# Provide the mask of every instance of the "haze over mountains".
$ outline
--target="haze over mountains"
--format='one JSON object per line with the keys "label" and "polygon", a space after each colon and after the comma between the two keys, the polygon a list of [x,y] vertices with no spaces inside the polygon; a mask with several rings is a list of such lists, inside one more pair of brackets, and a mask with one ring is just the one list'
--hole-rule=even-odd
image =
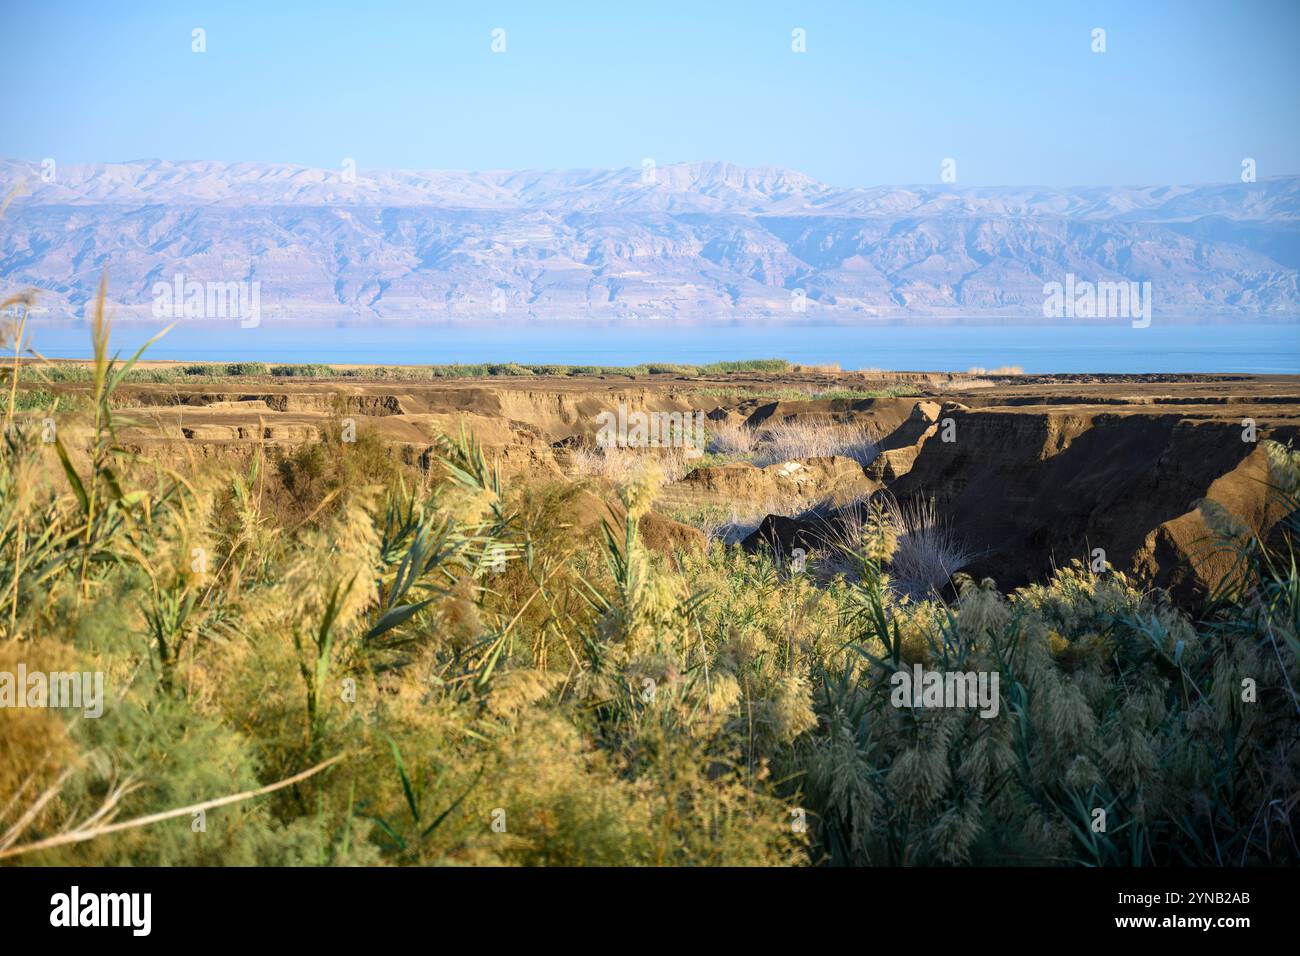
{"label": "haze over mountains", "polygon": [[1054,188],[933,186],[838,188],[783,168],[701,163],[630,169],[493,172],[326,170],[279,164],[145,161],[57,167],[48,183],[38,162],[0,160],[0,190],[20,192],[0,221],[0,287],[7,292],[37,287],[41,318],[81,318],[105,267],[120,318],[150,318],[154,283],[259,281],[266,320],[358,323],[529,320],[811,320],[857,322],[964,318],[1043,321],[1044,283],[1078,280],[1150,282],[1154,315],[1168,319],[1292,320],[1300,314],[1300,176],[1195,186]]}

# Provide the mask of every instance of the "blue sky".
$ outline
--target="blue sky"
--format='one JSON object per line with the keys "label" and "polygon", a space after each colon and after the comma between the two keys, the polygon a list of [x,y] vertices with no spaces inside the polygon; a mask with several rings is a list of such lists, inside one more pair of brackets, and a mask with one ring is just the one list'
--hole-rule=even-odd
{"label": "blue sky", "polygon": [[[0,156],[75,163],[146,158],[276,161],[336,168],[348,156],[361,167],[454,168],[617,167],[711,159],[792,167],[835,185],[937,183],[943,158],[956,158],[959,184],[1117,185],[1237,180],[1243,157],[1256,158],[1260,177],[1300,171],[1300,0],[1068,2],[720,3],[396,3],[5,2],[0,21],[7,45]],[[191,29],[206,30],[207,53],[191,53]],[[791,29],[806,29],[807,53],[791,52]],[[1106,53],[1092,53],[1091,30],[1106,29]],[[492,53],[492,29],[505,29],[506,52]]]}

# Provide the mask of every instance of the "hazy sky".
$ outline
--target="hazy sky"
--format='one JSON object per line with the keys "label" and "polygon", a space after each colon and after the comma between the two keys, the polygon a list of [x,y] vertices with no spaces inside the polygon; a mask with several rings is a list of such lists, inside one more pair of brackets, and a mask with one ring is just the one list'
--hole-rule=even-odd
{"label": "hazy sky", "polygon": [[[618,167],[720,158],[750,165],[783,165],[839,186],[937,182],[944,158],[957,159],[958,184],[1147,184],[1238,180],[1243,157],[1256,159],[1259,177],[1300,172],[1300,0],[1061,2],[722,3],[694,2],[357,3],[2,2],[0,30],[7,39],[0,125],[0,156],[70,163],[148,158],[277,161],[335,168],[348,156],[362,167],[439,168]],[[791,51],[794,28],[806,30],[806,53]],[[206,30],[206,53],[191,51],[195,27]],[[1092,53],[1094,27],[1105,29],[1105,53]],[[505,53],[492,52],[494,28],[505,30]]]}

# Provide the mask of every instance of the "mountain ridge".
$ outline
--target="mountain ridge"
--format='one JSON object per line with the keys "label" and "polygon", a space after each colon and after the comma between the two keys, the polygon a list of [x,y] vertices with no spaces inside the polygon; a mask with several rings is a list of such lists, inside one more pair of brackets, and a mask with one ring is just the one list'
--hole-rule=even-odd
{"label": "mountain ridge", "polygon": [[50,318],[80,317],[106,266],[111,296],[124,318],[149,318],[155,286],[179,274],[206,282],[257,281],[272,314],[314,321],[409,322],[510,317],[529,320],[736,319],[863,321],[962,318],[1042,319],[1045,284],[1073,275],[1090,282],[1150,282],[1155,316],[1291,319],[1300,314],[1300,176],[1271,177],[1252,183],[1114,187],[829,186],[792,169],[709,162],[610,170],[325,170],[287,164],[152,160],[56,167],[47,183],[40,163],[0,159],[0,191],[14,197],[0,224],[0,283],[6,292],[32,287]]}

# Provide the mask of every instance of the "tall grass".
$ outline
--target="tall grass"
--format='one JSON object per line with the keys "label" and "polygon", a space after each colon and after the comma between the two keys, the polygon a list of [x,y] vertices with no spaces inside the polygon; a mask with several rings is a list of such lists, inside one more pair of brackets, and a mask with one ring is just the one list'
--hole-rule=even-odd
{"label": "tall grass", "polygon": [[791,460],[823,457],[840,456],[853,459],[864,467],[870,464],[877,456],[877,447],[868,425],[864,423],[852,423],[844,425],[831,425],[823,422],[800,420],[778,422],[763,429],[754,450],[754,463],[760,467]]}
{"label": "tall grass", "polygon": [[611,447],[607,448],[592,448],[584,446],[575,446],[569,449],[567,456],[569,472],[575,478],[599,478],[618,483],[636,480],[652,470],[662,481],[670,483],[680,480],[694,467],[694,459],[682,448],[661,448],[639,449]]}
{"label": "tall grass", "polygon": [[897,532],[897,546],[889,565],[891,581],[897,591],[917,601],[938,597],[951,583],[954,575],[974,560],[975,554],[961,539],[939,513],[934,498],[912,499],[900,503],[891,496],[888,500],[889,516]]}
{"label": "tall grass", "polygon": [[710,423],[708,427],[708,452],[725,456],[748,456],[752,454],[758,440],[758,433],[744,421],[721,420]]}

